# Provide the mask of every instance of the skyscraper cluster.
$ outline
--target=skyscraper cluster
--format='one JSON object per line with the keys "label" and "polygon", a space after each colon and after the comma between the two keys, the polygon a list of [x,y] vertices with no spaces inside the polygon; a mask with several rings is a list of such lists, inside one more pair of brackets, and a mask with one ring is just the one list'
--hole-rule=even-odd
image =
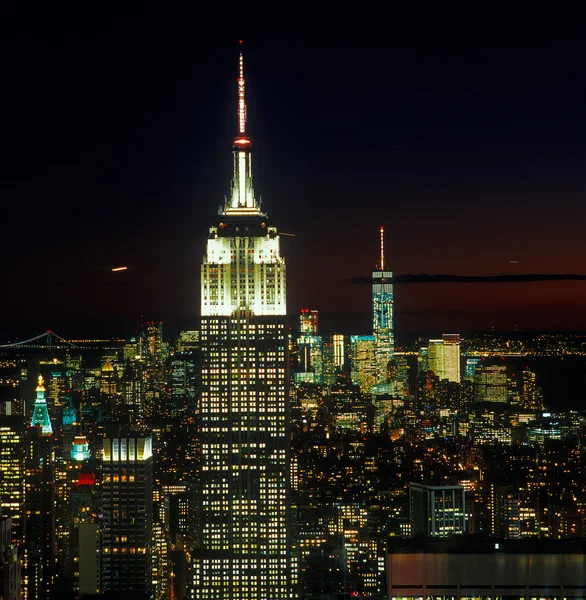
{"label": "skyscraper cluster", "polygon": [[[36,345],[20,344],[4,347],[2,400],[0,404],[0,497],[3,527],[11,542],[5,551],[16,565],[10,572],[18,573],[15,598],[65,598],[80,594],[135,593],[144,598],[164,598],[174,592],[174,584],[187,588],[187,571],[181,580],[169,576],[176,560],[178,573],[186,566],[184,548],[193,543],[184,523],[193,516],[194,501],[185,491],[193,489],[193,462],[197,457],[198,446],[195,434],[195,404],[199,389],[198,373],[199,335],[186,331],[170,350],[162,338],[162,324],[147,323],[131,338],[124,340],[84,339],[54,342],[50,331]],[[183,420],[172,449],[162,438]],[[159,463],[152,463],[156,451]],[[178,548],[173,556],[171,546]]]}
{"label": "skyscraper cluster", "polygon": [[[14,600],[133,597],[143,600],[261,600],[358,598],[487,597],[544,598],[586,597],[586,544],[576,539],[586,535],[585,414],[571,403],[545,410],[548,366],[584,361],[586,335],[497,336],[438,333],[409,340],[395,336],[394,277],[385,253],[384,227],[379,228],[380,255],[371,275],[371,323],[364,332],[325,331],[317,309],[302,309],[296,320],[288,311],[286,261],[281,253],[280,234],[257,200],[253,183],[252,142],[247,129],[243,54],[238,63],[238,128],[232,147],[234,172],[229,195],[209,231],[200,272],[201,312],[199,325],[169,337],[161,321],[147,320],[129,338],[64,339],[49,331],[32,339],[0,346],[0,597]],[[547,575],[534,574],[531,564],[545,565]],[[520,568],[514,573],[505,567],[508,559]],[[571,556],[557,563],[556,553]]]}

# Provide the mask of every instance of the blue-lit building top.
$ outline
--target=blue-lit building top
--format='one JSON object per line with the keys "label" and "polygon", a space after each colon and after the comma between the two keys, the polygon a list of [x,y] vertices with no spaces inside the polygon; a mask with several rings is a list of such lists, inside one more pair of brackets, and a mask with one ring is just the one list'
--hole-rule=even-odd
{"label": "blue-lit building top", "polygon": [[374,271],[372,276],[373,278],[372,301],[373,309],[373,332],[377,347],[377,354],[389,360],[393,357],[394,353],[393,285],[390,281],[393,276],[393,272],[384,270],[386,271]]}
{"label": "blue-lit building top", "polygon": [[52,435],[53,432],[51,422],[49,416],[47,404],[45,397],[45,390],[43,378],[40,374],[38,380],[38,385],[36,389],[36,396],[31,423],[32,427],[40,426],[42,431],[42,435]]}
{"label": "blue-lit building top", "polygon": [[85,436],[76,436],[73,442],[71,453],[71,459],[74,461],[81,462],[89,459],[90,457],[89,445]]}

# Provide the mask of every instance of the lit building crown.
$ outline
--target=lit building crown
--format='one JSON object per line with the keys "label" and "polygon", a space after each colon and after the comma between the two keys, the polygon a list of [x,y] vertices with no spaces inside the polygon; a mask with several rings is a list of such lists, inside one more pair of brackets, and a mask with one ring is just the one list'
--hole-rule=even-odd
{"label": "lit building crown", "polygon": [[90,456],[89,445],[87,440],[85,436],[76,436],[73,442],[71,452],[71,459],[79,462],[87,460]]}
{"label": "lit building crown", "polygon": [[238,85],[238,112],[239,134],[234,141],[234,176],[231,197],[221,211],[222,219],[218,225],[211,228],[201,272],[202,295],[201,316],[230,316],[239,311],[249,311],[252,315],[286,315],[285,263],[280,254],[280,239],[276,228],[268,225],[265,214],[261,212],[254,196],[252,181],[250,140],[246,135],[246,111],[244,88],[243,57],[240,53]]}
{"label": "lit building crown", "polygon": [[245,85],[243,61],[243,55],[241,52],[239,58],[238,95],[238,133],[233,142],[234,158],[234,172],[231,195],[222,212],[225,216],[261,216],[262,214],[255,198],[252,178],[251,155],[251,141],[246,132],[246,118]]}
{"label": "lit building crown", "polygon": [[45,389],[42,375],[39,375],[38,380],[38,385],[36,389],[36,400],[34,405],[31,423],[32,427],[40,426],[42,431],[42,435],[51,435],[53,432],[48,412],[48,409],[45,397]]}

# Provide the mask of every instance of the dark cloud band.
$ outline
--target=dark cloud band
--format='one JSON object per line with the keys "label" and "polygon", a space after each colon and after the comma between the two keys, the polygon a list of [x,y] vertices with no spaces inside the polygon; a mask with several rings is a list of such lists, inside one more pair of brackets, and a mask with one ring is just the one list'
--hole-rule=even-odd
{"label": "dark cloud band", "polygon": [[[580,274],[517,274],[475,275],[433,274],[400,274],[388,279],[389,283],[398,284],[433,283],[517,283],[536,282],[559,281],[586,281],[586,275]],[[374,283],[373,278],[361,277],[350,279],[351,283],[364,284],[370,284]]]}

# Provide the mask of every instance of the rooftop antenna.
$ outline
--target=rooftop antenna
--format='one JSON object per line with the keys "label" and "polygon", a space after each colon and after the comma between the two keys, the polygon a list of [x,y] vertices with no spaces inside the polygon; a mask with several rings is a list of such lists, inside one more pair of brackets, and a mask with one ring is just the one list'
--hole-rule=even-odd
{"label": "rooftop antenna", "polygon": [[252,180],[251,157],[251,141],[246,132],[246,113],[244,69],[242,47],[243,41],[239,40],[241,48],[239,56],[239,63],[237,83],[238,95],[238,131],[233,143],[234,159],[234,177],[232,181],[232,188],[231,199],[225,206],[225,214],[260,215],[260,208],[255,199]]}
{"label": "rooftop antenna", "polygon": [[381,271],[384,271],[384,228],[382,225],[380,228],[380,267]]}
{"label": "rooftop antenna", "polygon": [[[246,133],[246,115],[245,92],[245,84],[243,62],[243,54],[241,50],[239,58],[239,66],[238,89],[238,112],[239,134],[243,137]],[[242,48],[243,40],[239,40],[239,43]]]}

